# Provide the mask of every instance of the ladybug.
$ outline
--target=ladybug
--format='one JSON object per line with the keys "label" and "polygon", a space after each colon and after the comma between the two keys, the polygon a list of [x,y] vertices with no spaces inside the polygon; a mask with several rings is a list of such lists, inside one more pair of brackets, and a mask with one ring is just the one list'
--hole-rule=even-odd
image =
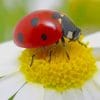
{"label": "ladybug", "polygon": [[65,37],[72,41],[74,40],[78,40],[78,39],[80,35],[80,29],[74,25],[70,19],[66,16],[61,13],[57,12],[58,11],[46,10],[37,10],[39,11],[35,11],[24,17],[18,24],[15,29],[14,34],[14,40],[15,44],[21,47],[26,48],[36,48],[50,45],[54,43],[55,43],[61,39],[62,42],[64,42],[64,37]]}

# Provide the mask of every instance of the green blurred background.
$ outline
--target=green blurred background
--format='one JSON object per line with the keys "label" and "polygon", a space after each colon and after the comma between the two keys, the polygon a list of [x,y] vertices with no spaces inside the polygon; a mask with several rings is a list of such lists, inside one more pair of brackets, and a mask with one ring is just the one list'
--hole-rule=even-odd
{"label": "green blurred background", "polygon": [[75,24],[79,26],[79,28],[80,26],[84,34],[88,34],[93,33],[97,31],[100,31],[100,0],[64,0],[63,3],[64,4],[61,8],[61,10],[65,12],[74,20]]}
{"label": "green blurred background", "polygon": [[12,39],[12,35],[13,29],[15,25],[15,24],[21,17],[22,16],[26,13],[25,6],[24,4],[23,6],[23,2],[17,2],[17,0],[14,1],[14,0],[13,1],[13,2],[10,0],[6,1],[8,0],[3,1],[5,0],[0,0],[0,42],[1,42]]}
{"label": "green blurred background", "polygon": [[100,31],[100,0],[0,0],[0,42],[2,42],[7,41],[12,39],[12,36],[14,28],[18,21],[25,15],[29,12],[33,11],[33,10],[46,8],[51,9],[56,9],[61,11],[62,12],[67,14],[75,23],[75,24],[81,28],[84,34],[89,34],[98,31]]}

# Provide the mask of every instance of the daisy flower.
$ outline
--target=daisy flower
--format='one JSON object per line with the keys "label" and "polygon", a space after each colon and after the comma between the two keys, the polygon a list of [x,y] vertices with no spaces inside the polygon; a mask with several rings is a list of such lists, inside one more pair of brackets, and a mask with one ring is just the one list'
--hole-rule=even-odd
{"label": "daisy flower", "polygon": [[[23,49],[19,47],[18,47],[11,41],[4,43],[0,45],[0,100],[100,100],[100,61],[99,63],[100,57],[100,40],[99,42],[100,36],[100,32],[97,33],[92,35],[86,36],[83,40],[85,43],[89,42],[88,48],[78,43],[77,41],[68,43],[66,39],[67,46],[65,47],[60,43],[43,48],[35,49]],[[51,49],[52,51],[52,56],[48,55],[50,51]],[[69,55],[69,59],[66,55],[66,49]],[[32,59],[33,52],[36,56]]]}

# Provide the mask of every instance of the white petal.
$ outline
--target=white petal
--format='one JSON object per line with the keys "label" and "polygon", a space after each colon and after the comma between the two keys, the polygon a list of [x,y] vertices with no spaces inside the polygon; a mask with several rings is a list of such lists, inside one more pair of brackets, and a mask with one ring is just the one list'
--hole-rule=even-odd
{"label": "white petal", "polygon": [[95,32],[97,33],[94,33],[85,37],[83,41],[85,42],[89,42],[89,45],[94,48],[100,48],[100,32]]}
{"label": "white petal", "polygon": [[44,99],[42,100],[64,100],[62,98],[62,94],[55,91],[49,90],[45,90],[44,97]]}
{"label": "white petal", "polygon": [[16,73],[15,75],[1,79],[0,82],[0,100],[8,100],[8,98],[14,94],[21,86],[25,81],[25,80],[21,73],[17,72],[19,73]]}
{"label": "white petal", "polygon": [[91,95],[89,91],[88,92],[87,88],[83,87],[82,89],[83,97],[84,95],[84,100],[94,100]]}
{"label": "white petal", "polygon": [[98,70],[96,74],[94,75],[93,79],[95,83],[99,86],[100,86],[100,62],[96,62],[96,63]]}
{"label": "white petal", "polygon": [[[83,88],[84,91],[84,89],[87,90],[90,95],[88,95],[92,98],[89,100],[100,100],[100,88],[99,90],[98,85],[97,87],[93,81],[89,81],[88,84],[86,84]],[[85,92],[85,91],[82,92],[86,93]]]}
{"label": "white petal", "polygon": [[18,68],[18,64],[17,59],[22,50],[23,49],[18,47],[12,42],[14,41],[9,41],[11,42],[7,42],[0,45],[0,76],[2,76],[6,74],[12,73],[12,72],[17,70]]}
{"label": "white petal", "polygon": [[17,94],[14,99],[15,100],[43,100],[44,92],[44,88],[42,86],[30,84],[29,83],[25,85]]}
{"label": "white petal", "polygon": [[93,48],[93,54],[96,60],[99,61],[100,61],[100,48]]}
{"label": "white petal", "polygon": [[100,61],[97,61],[96,64],[98,69],[100,70]]}
{"label": "white petal", "polygon": [[93,79],[95,83],[99,86],[100,86],[100,71],[98,72],[97,72]]}
{"label": "white petal", "polygon": [[73,89],[75,90],[71,90],[63,93],[63,100],[84,100],[84,98],[81,90],[79,89]]}

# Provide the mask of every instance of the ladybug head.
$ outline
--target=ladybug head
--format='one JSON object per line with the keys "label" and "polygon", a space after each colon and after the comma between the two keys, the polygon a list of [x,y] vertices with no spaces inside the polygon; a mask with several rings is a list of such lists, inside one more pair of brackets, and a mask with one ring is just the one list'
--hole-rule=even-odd
{"label": "ladybug head", "polygon": [[63,33],[63,35],[69,39],[73,40],[77,40],[79,38],[80,34],[80,32],[81,30],[75,26],[71,20],[66,16],[64,15],[62,18],[62,24],[61,22]]}

